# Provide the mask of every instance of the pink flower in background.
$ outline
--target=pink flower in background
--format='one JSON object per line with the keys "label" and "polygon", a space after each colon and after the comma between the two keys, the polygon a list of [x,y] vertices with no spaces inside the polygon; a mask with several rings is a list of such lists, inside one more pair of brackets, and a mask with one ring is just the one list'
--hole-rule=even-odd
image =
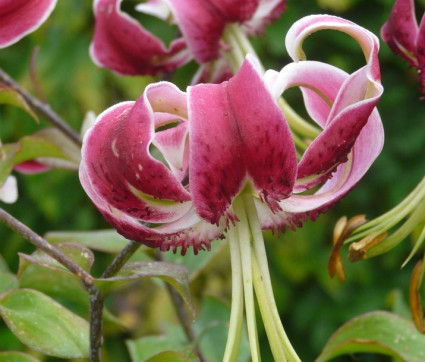
{"label": "pink flower in background", "polygon": [[425,22],[423,17],[419,26],[418,26],[415,14],[414,0],[397,0],[395,3],[388,20],[383,26],[381,30],[381,34],[382,38],[395,53],[400,55],[412,65],[418,69],[420,86],[423,93],[425,90],[425,76],[424,72],[425,66]]}
{"label": "pink flower in background", "polygon": [[[269,71],[263,76],[254,59],[248,59],[233,78],[220,84],[201,84],[189,88],[186,94],[165,81],[149,85],[138,101],[120,103],[104,111],[84,139],[80,176],[83,187],[102,214],[124,236],[164,250],[181,248],[183,254],[191,245],[195,253],[223,234],[238,218],[233,209],[234,200],[243,194],[252,196],[262,229],[278,229],[295,226],[308,216],[314,217],[331,206],[355,186],[381,151],[383,143],[383,131],[381,121],[375,107],[382,93],[379,68],[377,60],[378,42],[375,36],[359,26],[339,18],[328,16],[313,16],[302,19],[293,26],[287,36],[288,53],[297,61],[302,55],[301,44],[306,36],[322,28],[336,29],[348,33],[360,43],[367,59],[367,65],[350,75],[337,68],[320,62],[302,61],[290,64],[279,72]],[[292,138],[286,120],[277,103],[282,92],[291,87],[301,87],[307,110],[323,131],[309,147],[298,164]],[[300,193],[322,183],[321,188],[310,196]]]}
{"label": "pink flower in background", "polygon": [[[105,67],[124,75],[137,75],[154,74],[172,70],[184,64],[193,58],[200,64],[208,63],[219,58],[221,50],[229,46],[224,43],[222,39],[226,26],[233,23],[240,24],[246,34],[253,35],[263,32],[264,26],[280,16],[286,7],[286,0],[222,0],[218,1],[204,0],[152,0],[141,4],[135,9],[157,17],[165,21],[177,24],[182,35],[173,41],[167,49],[161,40],[147,30],[134,19],[120,10],[121,0],[96,0],[94,4],[95,24],[94,36],[90,51],[92,58],[97,65]],[[220,64],[222,74],[229,68],[224,64]]]}
{"label": "pink flower in background", "polygon": [[58,0],[0,0],[0,48],[3,48],[15,43],[28,34],[36,30],[48,17],[53,10]]}

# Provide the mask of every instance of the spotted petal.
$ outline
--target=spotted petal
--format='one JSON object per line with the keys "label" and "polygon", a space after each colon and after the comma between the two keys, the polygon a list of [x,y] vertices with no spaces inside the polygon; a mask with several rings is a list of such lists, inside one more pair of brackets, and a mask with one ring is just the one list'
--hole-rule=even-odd
{"label": "spotted petal", "polygon": [[57,0],[2,0],[0,3],[0,48],[6,47],[18,41],[26,35],[36,30],[48,17],[56,5]]}
{"label": "spotted petal", "polygon": [[154,111],[156,110],[148,100],[150,91],[154,94],[158,94],[158,88],[162,89],[164,98],[177,99],[183,95],[176,87],[168,83],[160,83],[147,88],[143,96],[136,102],[124,102],[112,107],[101,114],[92,129],[88,131],[85,137],[83,149],[83,167],[93,189],[112,207],[130,216],[144,221],[160,223],[176,220],[188,211],[190,196],[168,168],[160,161],[153,158],[149,149],[155,134],[154,125]]}
{"label": "spotted petal", "polygon": [[189,174],[192,198],[197,213],[207,221],[218,224],[222,216],[226,214],[233,200],[241,190],[247,180],[251,181],[261,198],[274,210],[277,206],[277,202],[289,196],[295,180],[296,170],[296,158],[295,149],[287,123],[276,102],[272,98],[255,66],[253,60],[246,60],[237,75],[227,82],[218,85],[204,84],[189,88],[190,149],[190,167]]}
{"label": "spotted petal", "polygon": [[[307,149],[299,165],[297,186],[298,190],[309,188],[329,178],[339,164],[345,161],[354,143],[380,98],[383,89],[380,83],[380,73],[377,55],[378,49],[378,40],[374,35],[365,29],[347,20],[332,16],[320,15],[306,17],[295,23],[288,33],[286,39],[288,51],[292,58],[297,61],[305,57],[302,47],[302,43],[307,36],[321,29],[332,29],[344,32],[353,37],[360,45],[364,53],[367,62],[365,66],[349,76],[344,76],[344,81],[340,83],[332,78],[340,79],[342,73],[321,63],[312,62],[298,66],[294,64],[284,68],[275,81],[272,92],[276,95],[284,88],[297,83],[306,89],[304,93],[307,99],[307,106],[314,119],[325,129]],[[331,105],[327,110],[326,104]]]}
{"label": "spotted petal", "polygon": [[184,40],[180,38],[173,41],[167,50],[161,40],[150,33],[135,20],[125,13],[120,10],[120,5],[122,0],[94,0],[95,27],[95,31],[93,40],[90,47],[90,53],[93,60],[98,66],[109,68],[119,74],[128,75],[147,75],[170,71],[189,61],[191,57],[186,48]]}
{"label": "spotted petal", "polygon": [[415,14],[414,0],[397,0],[391,12],[389,20],[384,25],[381,30],[381,34],[382,38],[394,52],[400,55],[408,61],[411,65],[416,66],[418,65],[417,58],[417,52],[416,43],[418,35],[418,26]]}
{"label": "spotted petal", "polygon": [[199,218],[190,203],[182,204],[182,213],[178,219],[158,225],[146,224],[135,218],[111,206],[106,199],[99,194],[94,187],[88,174],[84,163],[82,163],[80,169],[80,180],[86,192],[96,206],[111,226],[117,229],[119,233],[128,239],[138,241],[150,247],[159,248],[164,252],[171,248],[175,253],[179,247],[183,256],[191,246],[195,255],[199,250],[210,249],[210,242],[215,239],[221,238],[225,228],[224,224],[218,226],[210,224]]}
{"label": "spotted petal", "polygon": [[[303,217],[300,214],[323,210],[337,201],[352,189],[364,175],[382,150],[384,138],[382,123],[376,108],[372,107],[376,100],[366,100],[349,105],[345,110],[340,112],[344,117],[332,119],[325,126],[325,130],[318,138],[320,142],[318,146],[314,147],[314,143],[310,146],[313,154],[315,151],[327,153],[327,149],[321,149],[325,143],[337,145],[344,142],[344,133],[335,144],[332,138],[339,135],[339,131],[335,132],[326,132],[327,128],[331,129],[341,123],[345,124],[345,117],[353,122],[353,128],[359,130],[356,136],[350,135],[349,139],[354,139],[354,144],[349,148],[350,152],[346,155],[347,161],[339,164],[329,180],[313,195],[294,195],[280,203],[281,208],[293,218]],[[304,77],[312,83],[298,81],[303,85],[309,85],[309,89],[303,92],[307,107],[317,104],[311,96],[314,89],[325,98],[328,107],[328,115],[332,115],[332,105],[338,104],[342,98],[339,93],[343,91],[348,93],[350,89],[343,86],[356,85],[355,83],[350,83],[351,76],[329,65],[307,61],[291,65],[295,83],[295,77],[300,79]],[[293,190],[301,191],[307,186],[305,182]],[[362,128],[355,124],[356,116],[360,116],[358,121]],[[313,64],[312,69],[308,72],[302,69],[308,67]],[[309,157],[307,153],[301,162]],[[320,74],[315,79],[313,73]],[[363,113],[370,109],[369,115]],[[358,76],[363,73],[359,72],[354,74]],[[325,85],[320,88],[320,82]],[[339,157],[332,152],[333,157]],[[379,99],[380,93],[375,96]],[[355,115],[351,117],[350,112]]]}

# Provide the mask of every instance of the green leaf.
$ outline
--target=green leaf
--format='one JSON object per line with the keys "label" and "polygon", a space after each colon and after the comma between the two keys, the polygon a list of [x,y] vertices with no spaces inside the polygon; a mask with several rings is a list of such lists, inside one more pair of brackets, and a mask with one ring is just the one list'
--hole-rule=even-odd
{"label": "green leaf", "polygon": [[92,249],[108,253],[118,253],[127,245],[129,241],[120,235],[114,230],[97,230],[99,231],[76,232],[48,232],[45,236],[46,240],[51,243],[74,242]]}
{"label": "green leaf", "polygon": [[157,335],[159,336],[148,336],[135,340],[126,341],[127,347],[129,351],[131,359],[134,362],[148,361],[152,362],[154,361],[158,362],[163,361],[165,362],[170,361],[198,361],[198,359],[191,348],[187,346],[184,346],[185,342],[168,336]]}
{"label": "green leaf", "polygon": [[68,158],[62,157],[65,159],[67,159],[72,162],[74,166],[78,166],[80,162],[81,158],[81,149],[72,141],[71,141],[69,137],[65,136],[63,132],[55,128],[47,128],[49,129],[44,129],[35,133],[34,135],[48,142],[57,146],[63,153]]}
{"label": "green leaf", "polygon": [[[55,260],[40,250],[36,250],[32,255],[19,254],[20,261],[19,265],[18,276],[19,286],[22,288],[29,288],[38,290],[52,297],[64,299],[78,304],[78,305],[86,307],[88,302],[88,295],[82,286],[81,282],[77,276],[76,276]],[[56,247],[82,268],[89,272],[91,268],[94,258],[93,253],[88,249],[81,245],[70,243],[64,243],[62,244],[57,244]]]}
{"label": "green leaf", "polygon": [[16,276],[14,274],[0,270],[0,295],[5,292],[18,287],[18,284]]}
{"label": "green leaf", "polygon": [[[45,138],[42,133],[37,133],[32,135],[23,137],[19,140],[18,145],[18,149],[15,155],[14,160],[14,164],[17,164],[26,161],[41,157],[60,158],[72,161],[74,160],[68,155],[55,143],[50,140]],[[4,147],[9,146],[5,145]]]}
{"label": "green leaf", "polygon": [[7,352],[0,352],[0,362],[39,362],[39,360],[32,356],[28,354],[20,352],[14,351],[9,351]]}
{"label": "green leaf", "polygon": [[20,352],[13,351],[9,351],[7,352],[0,352],[0,362],[39,362],[39,360],[32,356],[28,354]]}
{"label": "green leaf", "polygon": [[[91,250],[81,245],[74,243],[61,243],[54,246],[83,269],[88,272],[89,272],[94,261],[94,256]],[[65,270],[69,273],[72,274],[67,268],[41,250],[37,249],[33,254],[29,255],[24,254],[20,253],[20,257],[24,260],[29,262],[56,269],[61,269]]]}
{"label": "green leaf", "polygon": [[320,362],[327,361],[337,356],[354,353],[375,353],[387,355],[407,361],[412,362],[420,362],[425,360],[425,335],[420,334],[414,327],[410,321],[392,313],[381,311],[375,311],[352,319],[337,330],[330,338],[316,362]]}
{"label": "green leaf", "polygon": [[8,272],[9,270],[7,262],[5,260],[1,254],[0,255],[0,271]]}
{"label": "green leaf", "polygon": [[32,109],[21,95],[16,91],[11,88],[4,85],[0,83],[0,104],[6,104],[14,106],[19,108],[23,110],[27,113],[38,122],[40,121],[37,116]]}
{"label": "green leaf", "polygon": [[100,278],[95,280],[95,282],[102,291],[106,293],[112,289],[120,286],[130,281],[138,280],[142,278],[149,278],[154,277],[159,278],[173,286],[188,305],[192,306],[191,301],[191,297],[189,288],[188,273],[186,267],[166,262],[150,261],[142,261],[138,262],[133,262],[126,264],[116,276],[105,279]]}
{"label": "green leaf", "polygon": [[14,164],[13,162],[17,147],[18,146],[12,145],[7,146],[0,147],[0,186],[4,184],[7,178],[10,174],[12,170]]}
{"label": "green leaf", "polygon": [[166,261],[172,263],[184,265],[188,268],[189,276],[189,280],[194,280],[198,276],[200,272],[206,268],[212,263],[214,258],[217,257],[227,244],[221,240],[217,240],[211,243],[211,251],[200,251],[196,256],[190,250],[187,254],[183,256],[180,254],[174,254],[171,250],[163,253]]}
{"label": "green leaf", "polygon": [[89,352],[89,325],[86,321],[68,310],[54,300],[40,292],[28,289],[20,289],[9,292],[0,299],[0,314],[9,328],[20,341],[30,348],[52,356],[63,358],[83,358],[88,356]]}
{"label": "green leaf", "polygon": [[[202,308],[200,314],[194,324],[194,327],[199,339],[199,346],[207,360],[213,362],[221,362],[223,358],[225,347],[227,341],[229,321],[230,319],[230,308],[220,300],[212,297],[204,297],[202,304]],[[239,350],[238,361],[242,362],[250,360],[250,349],[246,330],[244,327],[243,329],[240,348]]]}
{"label": "green leaf", "polygon": [[186,354],[174,351],[164,351],[146,360],[146,362],[195,362],[200,360],[192,353],[191,356],[186,355]]}

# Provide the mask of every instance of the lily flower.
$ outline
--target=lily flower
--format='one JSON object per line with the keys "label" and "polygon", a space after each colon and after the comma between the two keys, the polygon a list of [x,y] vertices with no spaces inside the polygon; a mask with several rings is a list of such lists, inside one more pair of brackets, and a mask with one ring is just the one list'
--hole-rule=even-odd
{"label": "lily flower", "polygon": [[[231,250],[233,291],[231,319],[224,360],[233,361],[237,357],[242,325],[243,305],[245,304],[252,360],[259,361],[254,302],[254,289],[275,360],[300,361],[285,333],[274,301],[262,231],[267,229],[282,230],[286,227],[295,228],[309,217],[313,218],[325,211],[354,187],[369,168],[382,149],[383,129],[379,115],[375,107],[382,93],[377,55],[379,41],[373,34],[351,22],[333,16],[312,16],[299,20],[289,31],[286,40],[288,51],[295,61],[278,72],[268,71],[264,74],[255,57],[248,56],[236,76],[220,84],[201,84],[189,87],[186,94],[170,83],[164,82],[149,85],[137,101],[119,103],[100,114],[92,128],[86,133],[83,143],[80,179],[84,189],[108,222],[127,238],[164,250],[181,248],[183,255],[190,246],[195,253],[209,246],[214,239],[227,238]],[[312,61],[303,61],[302,43],[307,36],[321,29],[334,29],[345,32],[359,42],[368,63],[352,75],[328,64]],[[288,123],[278,104],[281,93],[292,87],[301,87],[308,113],[323,131],[309,146],[299,162]],[[308,195],[303,192],[319,185],[318,191]]]}
{"label": "lily flower", "polygon": [[423,17],[418,27],[415,12],[414,0],[396,0],[388,20],[383,26],[381,30],[381,37],[395,53],[401,56],[413,66],[418,69],[419,77],[419,82],[421,86],[421,91],[425,92],[425,76],[424,72],[425,66],[425,22]]}
{"label": "lily flower", "polygon": [[223,50],[229,49],[233,45],[224,39],[229,24],[240,24],[243,34],[252,35],[260,33],[264,30],[264,26],[280,16],[286,8],[286,0],[231,0],[209,1],[187,0],[152,0],[139,4],[136,9],[141,12],[152,15],[170,23],[178,25],[181,36],[174,40],[167,49],[162,41],[147,30],[133,18],[120,10],[121,0],[96,0],[94,4],[95,24],[94,36],[90,49],[90,53],[94,62],[100,66],[108,68],[121,75],[150,75],[170,71],[186,63],[193,58],[200,64],[204,64],[196,78],[205,78],[207,72],[217,81],[230,72],[230,66],[225,62],[214,62],[222,57]]}
{"label": "lily flower", "polygon": [[0,48],[3,48],[15,43],[28,34],[36,30],[48,17],[56,5],[57,0],[0,0]]}

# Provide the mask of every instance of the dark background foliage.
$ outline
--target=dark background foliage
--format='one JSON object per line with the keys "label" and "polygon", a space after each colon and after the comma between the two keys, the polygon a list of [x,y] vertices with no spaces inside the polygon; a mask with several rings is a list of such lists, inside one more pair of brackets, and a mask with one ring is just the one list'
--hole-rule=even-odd
{"label": "dark background foliage", "polygon": [[[406,303],[409,279],[414,263],[410,263],[401,271],[400,266],[410,251],[409,239],[386,255],[352,265],[345,261],[348,278],[344,285],[327,275],[327,262],[331,247],[332,229],[337,219],[343,215],[365,214],[372,218],[396,205],[420,181],[425,169],[424,147],[425,141],[425,104],[418,89],[416,71],[396,56],[382,42],[380,54],[384,92],[379,108],[386,132],[386,142],[382,154],[359,185],[333,209],[314,222],[307,221],[302,229],[277,236],[267,234],[267,245],[275,294],[287,333],[303,361],[311,361],[317,356],[332,333],[347,320],[362,313],[379,309],[391,310],[395,305]],[[137,98],[152,78],[132,77],[119,77],[104,69],[99,69],[89,60],[88,49],[93,29],[92,6],[89,1],[61,1],[47,22],[36,32],[7,49],[0,50],[0,66],[12,75],[26,88],[33,91],[28,72],[31,53],[35,46],[41,46],[36,62],[41,87],[49,103],[77,131],[87,111],[99,112],[119,101]],[[91,204],[80,186],[76,171],[55,171],[29,176],[17,175],[20,195],[17,203],[3,207],[40,234],[53,230],[91,230],[109,227]],[[253,42],[266,67],[278,69],[290,61],[284,47],[284,37],[291,24],[301,16],[327,12],[345,17],[369,29],[378,35],[381,27],[388,17],[393,0],[288,0],[288,11]],[[161,320],[172,313],[169,303],[162,301],[165,295],[150,294],[154,286],[148,283],[141,288],[135,288],[110,301],[110,308],[122,319],[135,318],[128,331],[117,328],[106,331],[107,358],[111,361],[124,361],[129,359],[123,340],[158,331]],[[329,62],[351,72],[364,63],[359,46],[347,36],[324,30],[308,39],[305,46],[308,58]],[[230,270],[228,263],[216,262],[192,284],[194,296],[211,295],[229,301]],[[43,119],[38,125],[19,109],[1,106],[0,111],[0,134],[3,142],[11,142],[48,125]],[[0,224],[0,253],[14,272],[18,266],[18,252],[31,252],[34,247]],[[23,345],[0,323],[0,350],[24,349]],[[183,89],[189,82],[196,65],[190,64],[175,74],[174,80]],[[386,357],[355,355],[340,360],[369,361],[385,361]],[[100,273],[112,257],[97,253],[95,269]],[[289,91],[287,97],[297,110],[303,108],[299,92]],[[162,31],[162,24],[149,18],[143,18],[153,31]],[[124,7],[130,9],[136,1],[124,1]],[[271,360],[271,356],[264,350],[264,361]],[[417,0],[418,14],[424,9]],[[162,36],[171,38],[173,31]],[[260,338],[266,342],[263,331]]]}

